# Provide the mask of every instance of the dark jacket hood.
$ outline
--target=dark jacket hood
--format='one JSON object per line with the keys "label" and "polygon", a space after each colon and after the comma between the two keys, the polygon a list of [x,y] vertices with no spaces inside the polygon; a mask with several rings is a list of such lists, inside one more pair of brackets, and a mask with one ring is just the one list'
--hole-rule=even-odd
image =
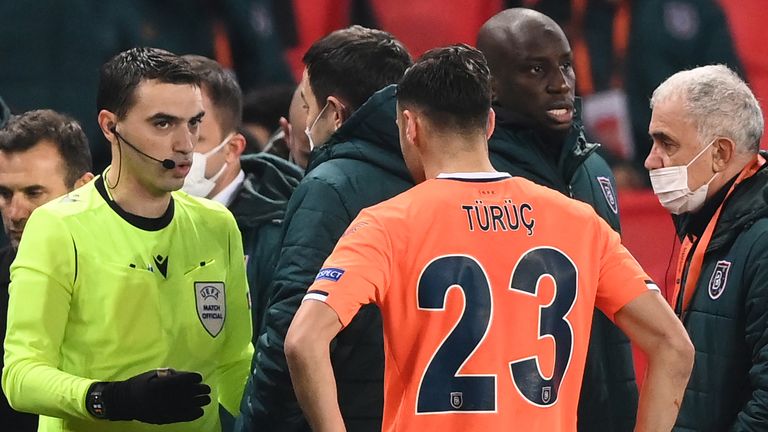
{"label": "dark jacket hood", "polygon": [[[522,126],[509,121],[505,117],[506,108],[494,106],[497,113],[497,127],[489,143],[489,150],[503,158],[526,172],[535,173],[541,171],[542,160],[547,160],[540,149],[543,144],[536,131],[526,126]],[[572,124],[562,146],[556,169],[562,174],[565,181],[569,181],[580,165],[594,152],[599,148],[600,144],[587,142],[583,132],[583,125],[581,117],[581,98],[576,98],[574,105],[574,116]],[[500,139],[493,139],[497,134]],[[511,146],[510,143],[517,143]]]}
{"label": "dark jacket hood", "polygon": [[404,163],[399,143],[399,134],[396,122],[396,85],[390,85],[376,92],[331,136],[328,142],[312,151],[307,171],[308,173],[322,163],[334,159],[354,159],[363,161],[379,167],[410,182],[413,181]]}
{"label": "dark jacket hood", "polygon": [[302,173],[299,167],[285,160],[273,155],[265,153],[258,153],[241,156],[241,167],[245,174],[245,178],[229,208],[240,227],[254,227],[275,220],[282,220],[287,203],[292,193],[302,178]]}

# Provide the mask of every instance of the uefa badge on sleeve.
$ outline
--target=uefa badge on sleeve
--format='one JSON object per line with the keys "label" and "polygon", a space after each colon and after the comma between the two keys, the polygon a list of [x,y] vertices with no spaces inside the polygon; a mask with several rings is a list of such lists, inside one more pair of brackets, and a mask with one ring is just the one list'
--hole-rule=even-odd
{"label": "uefa badge on sleeve", "polygon": [[716,267],[709,281],[708,290],[709,295],[712,300],[717,300],[722,294],[725,288],[729,271],[731,266],[731,262],[722,260],[717,262]]}
{"label": "uefa badge on sleeve", "polygon": [[196,304],[198,316],[203,326],[212,337],[216,337],[222,330],[226,315],[226,307],[225,286],[224,282],[195,282],[194,285],[196,300]]}

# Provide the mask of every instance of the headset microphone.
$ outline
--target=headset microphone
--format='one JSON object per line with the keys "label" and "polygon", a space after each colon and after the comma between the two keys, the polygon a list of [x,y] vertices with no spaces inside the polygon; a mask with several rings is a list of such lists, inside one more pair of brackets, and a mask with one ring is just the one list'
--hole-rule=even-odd
{"label": "headset microphone", "polygon": [[145,153],[136,147],[128,141],[117,132],[114,126],[109,130],[114,134],[131,148],[135,151],[144,156],[161,164],[164,168],[169,170],[175,168],[176,164],[174,160],[169,159],[165,159],[161,160],[151,156]]}

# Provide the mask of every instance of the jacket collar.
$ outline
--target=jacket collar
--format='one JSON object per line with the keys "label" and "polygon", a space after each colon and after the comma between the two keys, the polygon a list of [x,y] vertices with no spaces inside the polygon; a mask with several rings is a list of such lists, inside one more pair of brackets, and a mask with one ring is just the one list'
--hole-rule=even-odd
{"label": "jacket collar", "polygon": [[[706,252],[709,252],[730,245],[742,231],[749,228],[758,219],[768,217],[768,164],[765,164],[754,174],[737,185],[732,193],[725,201],[722,212]],[[761,151],[760,154],[768,159],[768,152]]]}
{"label": "jacket collar", "polygon": [[599,148],[600,144],[587,142],[586,138],[583,132],[583,125],[581,117],[582,104],[580,98],[576,98],[574,104],[574,117],[572,125],[564,141],[555,167],[542,150],[543,143],[536,131],[531,128],[517,125],[505,119],[505,108],[494,106],[500,118],[493,136],[501,139],[496,140],[492,138],[489,144],[490,151],[497,153],[506,159],[523,166],[530,165],[539,168],[543,162],[553,168],[553,174],[558,176],[560,181],[569,184],[574,174],[587,158]]}

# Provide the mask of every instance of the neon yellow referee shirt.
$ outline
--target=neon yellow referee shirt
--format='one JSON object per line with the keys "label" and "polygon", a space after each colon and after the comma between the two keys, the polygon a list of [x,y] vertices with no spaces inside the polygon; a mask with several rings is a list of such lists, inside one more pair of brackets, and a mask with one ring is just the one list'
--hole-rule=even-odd
{"label": "neon yellow referee shirt", "polygon": [[[173,192],[171,204],[162,218],[150,219],[126,213],[111,200],[100,175],[85,186],[34,211],[27,224],[11,273],[10,298],[2,386],[14,409],[41,414],[39,431],[220,431],[218,404],[237,414],[252,355],[250,314],[241,238],[234,219],[227,209],[212,201],[198,199],[181,192]],[[205,407],[205,415],[194,422],[158,426],[137,422],[117,422],[95,419],[85,410],[85,393],[92,382],[123,380],[150,369],[163,367],[199,372],[212,390],[212,403]]]}

